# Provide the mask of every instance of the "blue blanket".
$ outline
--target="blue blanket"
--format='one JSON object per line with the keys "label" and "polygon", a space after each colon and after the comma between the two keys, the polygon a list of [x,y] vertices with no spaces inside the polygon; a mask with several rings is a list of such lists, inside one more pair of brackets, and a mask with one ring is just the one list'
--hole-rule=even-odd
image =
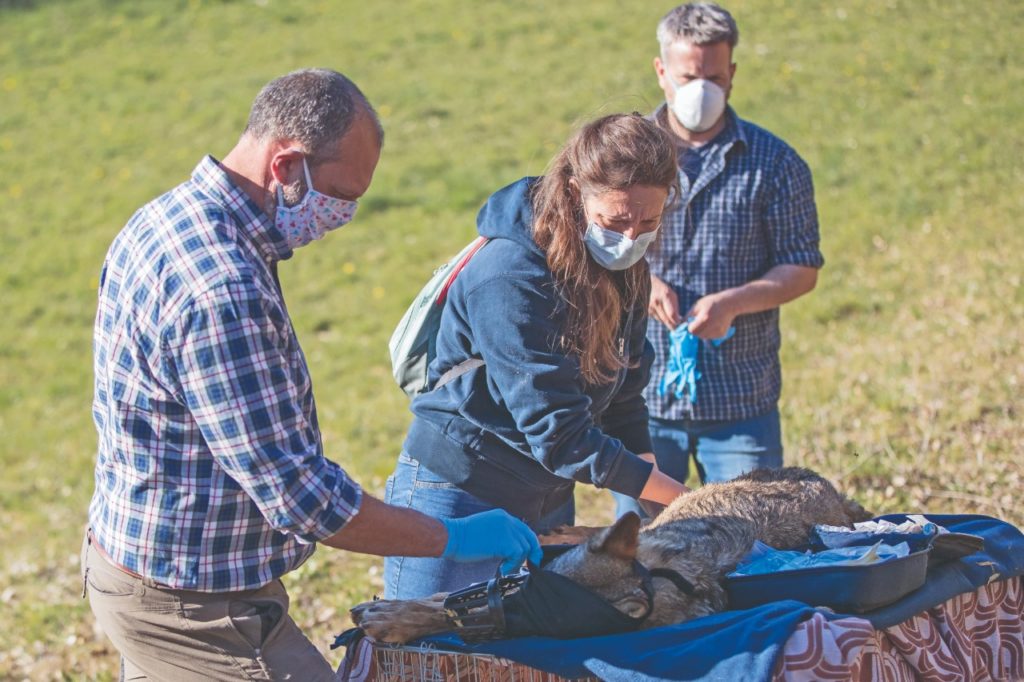
{"label": "blue blanket", "polygon": [[[609,681],[769,680],[778,654],[798,624],[815,613],[815,609],[797,601],[781,601],[742,611],[728,611],[676,625],[627,634],[572,640],[526,638],[468,645],[452,634],[423,640],[440,649],[495,655],[570,678],[595,675]],[[865,614],[854,614],[880,628],[891,626],[941,603],[958,594],[970,592],[992,580],[1010,578],[1024,573],[1024,534],[1010,524],[982,515],[926,515],[930,520],[953,531],[981,536],[986,543],[983,551],[929,570],[926,585],[890,606]],[[906,519],[902,514],[879,517],[898,523]],[[825,614],[831,619],[846,617],[842,614]]]}

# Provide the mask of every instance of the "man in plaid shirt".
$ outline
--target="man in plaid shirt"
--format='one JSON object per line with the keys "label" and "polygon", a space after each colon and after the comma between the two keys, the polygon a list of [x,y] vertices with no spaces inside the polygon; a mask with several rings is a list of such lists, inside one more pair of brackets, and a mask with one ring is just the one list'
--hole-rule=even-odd
{"label": "man in plaid shirt", "polygon": [[[810,170],[796,152],[778,137],[738,117],[727,104],[736,69],[731,57],[739,37],[735,22],[729,12],[711,3],[690,3],[673,8],[658,24],[657,35],[661,50],[653,64],[667,101],[652,116],[677,138],[682,195],[673,211],[665,215],[658,245],[647,254],[653,278],[648,336],[655,348],[656,358],[646,396],[651,417],[651,433],[659,469],[685,482],[691,456],[702,482],[728,480],[754,468],[782,466],[783,455],[778,405],[781,388],[779,306],[812,290],[823,262]],[[699,339],[695,381],[660,387],[670,359],[670,331],[685,325]],[[637,508],[634,501],[618,496],[618,513]],[[732,337],[717,345],[709,342],[725,337],[733,329]]]}
{"label": "man in plaid shirt", "polygon": [[99,437],[94,493],[82,555],[84,589],[97,620],[122,654],[123,679],[334,679],[332,668],[291,619],[281,576],[303,564],[318,544],[377,555],[443,556],[468,562],[491,558],[508,571],[528,557],[540,561],[538,540],[524,523],[500,510],[445,522],[375,500],[324,454],[308,369],[285,306],[277,276],[277,262],[349,221],[376,168],[383,136],[378,117],[357,86],[336,71],[313,69],[293,73],[269,83],[255,99],[245,133],[223,161],[205,156],[188,181],[141,208],[114,240],[103,266],[94,337],[95,392],[92,410]]}

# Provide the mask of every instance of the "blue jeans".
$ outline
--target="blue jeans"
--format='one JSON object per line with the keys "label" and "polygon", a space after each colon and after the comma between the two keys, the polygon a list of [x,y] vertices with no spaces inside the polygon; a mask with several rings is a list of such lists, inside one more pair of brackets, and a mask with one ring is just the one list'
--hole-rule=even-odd
{"label": "blue jeans", "polygon": [[[435,474],[403,452],[399,457],[394,473],[387,480],[384,502],[395,506],[411,508],[431,516],[441,518],[459,518],[496,508]],[[450,592],[494,577],[500,561],[459,562],[438,558],[387,557],[384,563],[385,599],[416,599],[442,592]],[[572,524],[574,520],[574,502],[571,498],[566,504],[530,526],[535,532],[542,533],[561,524]]]}
{"label": "blue jeans", "polygon": [[[701,483],[728,481],[751,470],[761,468],[780,468],[784,462],[779,412],[777,408],[769,412],[753,418],[735,421],[710,421],[650,419],[649,425],[657,465],[662,472],[684,484],[688,476],[690,457],[694,458],[698,475]],[[616,503],[616,517],[622,516],[628,511],[634,511],[644,517],[635,499],[613,492]]]}

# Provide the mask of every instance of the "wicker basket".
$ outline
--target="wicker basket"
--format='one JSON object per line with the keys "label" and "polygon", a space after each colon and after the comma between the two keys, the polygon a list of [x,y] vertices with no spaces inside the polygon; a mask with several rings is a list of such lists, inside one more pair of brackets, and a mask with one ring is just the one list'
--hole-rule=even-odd
{"label": "wicker basket", "polygon": [[[538,670],[520,663],[488,655],[449,652],[425,646],[421,647],[397,646],[373,643],[369,674],[366,679],[400,682],[559,682],[567,679],[554,674]],[[576,679],[598,682],[595,676]]]}

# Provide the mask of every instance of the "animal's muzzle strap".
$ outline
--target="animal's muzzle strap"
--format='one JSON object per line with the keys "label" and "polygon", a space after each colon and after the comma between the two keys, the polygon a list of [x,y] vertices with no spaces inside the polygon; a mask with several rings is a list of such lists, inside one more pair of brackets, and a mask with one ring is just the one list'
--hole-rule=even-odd
{"label": "animal's muzzle strap", "polygon": [[663,568],[650,569],[650,573],[652,577],[657,577],[666,579],[672,582],[680,591],[689,596],[695,595],[696,590],[695,586],[678,572],[671,569]]}
{"label": "animal's muzzle strap", "polygon": [[635,571],[641,578],[642,586],[647,598],[647,608],[644,614],[636,618],[636,622],[642,622],[649,617],[654,608],[655,596],[652,579],[656,577],[666,579],[673,583],[675,587],[688,596],[692,596],[696,591],[693,584],[675,570],[664,568],[649,569],[638,561],[634,560]]}

